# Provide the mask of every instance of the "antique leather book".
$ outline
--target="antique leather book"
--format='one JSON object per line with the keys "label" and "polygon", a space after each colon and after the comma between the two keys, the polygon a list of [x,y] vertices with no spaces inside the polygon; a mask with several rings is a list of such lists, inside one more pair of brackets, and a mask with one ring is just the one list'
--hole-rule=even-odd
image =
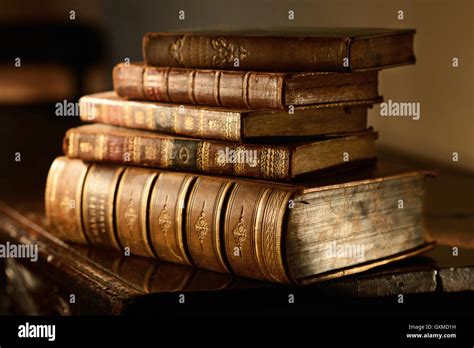
{"label": "antique leather book", "polygon": [[291,73],[211,70],[159,67],[152,67],[139,64],[131,64],[121,63],[116,66],[113,71],[114,88],[119,96],[131,99],[150,100],[173,103],[210,105],[229,108],[264,109],[285,109],[291,106],[295,106],[368,100],[378,98],[378,86],[377,71],[371,71],[351,73],[333,72],[311,72]]}
{"label": "antique leather book", "polygon": [[[125,256],[122,252],[63,242],[52,234],[44,216],[44,206],[37,201],[38,195],[32,193],[27,202],[20,200],[0,203],[0,243],[30,244],[38,246],[38,259],[36,263],[24,258],[3,259],[7,276],[0,279],[0,293],[10,300],[9,311],[2,311],[2,315],[89,315],[93,314],[118,315],[133,313],[162,315],[169,320],[169,315],[183,306],[176,300],[180,294],[186,294],[187,301],[202,304],[193,313],[202,313],[203,307],[233,312],[237,306],[244,314],[254,313],[258,307],[270,316],[274,316],[276,310],[282,313],[288,313],[287,293],[295,294],[298,304],[307,312],[308,306],[314,306],[315,312],[325,315],[322,310],[334,313],[334,305],[343,303],[345,308],[348,300],[359,302],[368,298],[375,298],[378,307],[384,298],[393,304],[393,297],[402,294],[445,294],[462,291],[472,291],[474,284],[474,251],[470,249],[459,249],[459,256],[453,256],[451,245],[440,245],[421,256],[379,267],[356,276],[340,278],[303,287],[289,288],[220,273],[160,261],[156,259],[131,256]],[[76,302],[71,304],[69,300],[71,292],[76,295]],[[13,289],[6,297],[2,286]],[[445,231],[446,238],[452,235],[452,231]],[[464,238],[471,238],[467,229]],[[452,310],[452,301],[448,300],[449,306]],[[294,314],[294,307],[289,310]]]}
{"label": "antique leather book", "polygon": [[168,169],[193,171],[197,172],[283,180],[288,180],[324,170],[329,170],[356,165],[375,159],[375,142],[377,134],[370,129],[362,132],[341,136],[295,142],[283,145],[215,141],[180,137],[99,124],[93,124],[70,129],[66,133],[63,146],[64,152],[69,158],[77,158],[85,160]]}
{"label": "antique leather book", "polygon": [[226,32],[161,33],[149,33],[144,36],[143,45],[143,53],[146,64],[151,66],[246,70],[305,71],[351,71],[382,68],[415,62],[413,43],[414,29],[372,29],[356,28],[352,29],[318,28],[303,28],[292,32],[287,30],[283,31]]}
{"label": "antique leather book", "polygon": [[[219,140],[238,141],[255,138],[282,137],[297,137],[327,135],[362,131],[367,128],[367,108],[381,99],[353,102],[346,102],[297,107],[291,112],[280,110],[253,110],[173,104],[126,100],[120,98],[113,92],[104,92],[82,97],[80,101],[80,116],[83,121],[109,124],[123,127],[147,130],[162,133]],[[306,127],[300,127],[303,122]]]}
{"label": "antique leather book", "polygon": [[[188,173],[160,171],[151,169],[89,163],[60,156],[54,162],[49,173],[45,199],[47,215],[52,231],[65,240],[92,244],[168,261],[241,276],[278,283],[306,284],[364,270],[415,254],[427,248],[421,218],[425,181],[430,172],[384,168],[381,163],[376,169],[367,168],[356,175],[309,182],[293,185],[253,180],[201,176]],[[109,196],[103,196],[101,210],[111,212],[113,224],[104,224],[103,239],[91,237],[98,219],[92,219],[86,209],[96,209],[96,201],[85,201],[91,194],[86,194],[78,182],[89,182],[90,187],[109,187]],[[75,172],[79,173],[74,180],[54,180]],[[72,196],[79,200],[74,205],[60,203],[70,201]],[[121,173],[119,179],[115,179],[116,173]],[[105,173],[98,177],[97,172]]]}
{"label": "antique leather book", "polygon": [[[220,273],[160,261],[156,259],[146,258],[131,255],[127,256],[122,252],[90,247],[78,244],[66,244],[51,232],[44,215],[43,204],[38,204],[36,195],[32,195],[31,200],[26,203],[22,201],[9,202],[9,206],[0,201],[0,243],[3,247],[9,242],[13,244],[38,246],[38,258],[35,263],[26,258],[8,258],[9,287],[14,286],[12,293],[21,306],[22,311],[13,314],[32,315],[123,315],[137,307],[141,307],[140,312],[144,314],[150,312],[150,306],[137,305],[137,298],[143,298],[150,294],[166,296],[170,292],[187,294],[204,292],[210,294],[222,291],[245,289],[268,288],[270,284]],[[161,313],[175,301],[168,299],[164,304],[154,308],[157,313]],[[20,275],[11,273],[26,273],[23,279],[18,279]],[[70,295],[75,294],[75,302],[71,304]],[[4,285],[0,276],[0,289]]]}

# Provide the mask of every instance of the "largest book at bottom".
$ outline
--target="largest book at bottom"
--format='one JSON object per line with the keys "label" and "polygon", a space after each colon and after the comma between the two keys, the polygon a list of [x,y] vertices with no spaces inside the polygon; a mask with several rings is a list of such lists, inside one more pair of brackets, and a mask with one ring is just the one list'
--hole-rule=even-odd
{"label": "largest book at bottom", "polygon": [[304,284],[361,271],[426,250],[421,215],[426,172],[409,171],[378,173],[365,177],[343,179],[339,182],[321,184],[289,185],[253,180],[223,178],[142,168],[86,163],[78,160],[61,157],[55,160],[48,176],[46,191],[46,214],[53,230],[62,239],[101,247],[117,249],[124,252],[241,276],[280,283]]}

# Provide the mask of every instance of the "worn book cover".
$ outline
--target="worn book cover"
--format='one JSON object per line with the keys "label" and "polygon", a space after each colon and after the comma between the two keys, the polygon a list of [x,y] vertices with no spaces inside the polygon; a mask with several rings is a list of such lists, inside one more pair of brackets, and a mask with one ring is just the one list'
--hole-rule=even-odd
{"label": "worn book cover", "polygon": [[188,138],[130,129],[100,124],[93,124],[70,129],[65,136],[63,146],[64,153],[71,158],[77,158],[85,160],[177,170],[184,170],[205,173],[283,180],[287,180],[323,171],[354,166],[372,161],[376,158],[375,143],[378,134],[371,129],[361,132],[331,137],[284,143],[245,143],[204,140],[196,138]]}
{"label": "worn book cover", "polygon": [[[103,92],[82,97],[79,102],[80,106],[80,116],[83,121],[102,123],[125,127],[198,138],[234,141],[242,141],[261,138],[307,137],[364,131],[367,127],[367,109],[381,99],[335,103],[298,107],[291,110],[254,110],[152,102],[146,101],[125,100],[119,97],[113,92]],[[300,127],[303,122],[306,127]]]}
{"label": "worn book cover", "polygon": [[161,67],[152,67],[139,64],[133,64],[121,63],[114,68],[113,75],[114,88],[119,96],[132,99],[151,100],[184,104],[196,104],[234,108],[259,109],[284,109],[293,108],[297,106],[370,100],[378,98],[378,71],[371,71],[351,73],[319,72],[284,73],[273,72],[235,71],[192,69]]}
{"label": "worn book cover", "polygon": [[[128,250],[133,254],[255,279],[288,284],[306,284],[360,271],[426,250],[426,244],[421,217],[425,182],[429,172],[378,167],[348,179],[332,178],[333,182],[314,181],[293,185],[251,180],[240,180],[222,177],[212,177],[131,167],[87,163],[61,156],[53,163],[48,177],[45,200],[47,216],[54,232],[63,239],[118,250]],[[76,181],[60,179],[84,172],[88,175],[76,175]],[[74,206],[68,204],[73,197],[80,197]],[[403,202],[403,210],[399,206],[400,198]]]}
{"label": "worn book cover", "polygon": [[414,63],[413,38],[415,31],[411,29],[341,28],[309,28],[296,31],[259,30],[244,32],[216,32],[148,33],[143,40],[143,54],[147,65],[158,66],[239,70],[311,71],[351,71],[383,68],[397,65]]}

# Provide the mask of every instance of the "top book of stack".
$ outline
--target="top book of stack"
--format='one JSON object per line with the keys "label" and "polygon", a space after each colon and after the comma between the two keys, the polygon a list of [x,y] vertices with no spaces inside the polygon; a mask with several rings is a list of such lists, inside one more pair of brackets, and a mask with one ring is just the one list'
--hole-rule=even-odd
{"label": "top book of stack", "polygon": [[262,31],[227,33],[221,35],[207,32],[179,33],[147,33],[143,41],[143,54],[147,66],[256,71],[310,72],[346,72],[379,69],[395,66],[414,63],[413,38],[415,30],[406,29],[311,29],[291,33]]}

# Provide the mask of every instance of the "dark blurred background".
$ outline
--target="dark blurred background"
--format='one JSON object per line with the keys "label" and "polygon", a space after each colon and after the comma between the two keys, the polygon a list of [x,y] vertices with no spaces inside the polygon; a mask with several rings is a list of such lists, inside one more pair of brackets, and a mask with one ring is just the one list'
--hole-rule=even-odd
{"label": "dark blurred background", "polygon": [[[55,104],[64,100],[76,102],[80,95],[111,89],[111,69],[117,63],[128,59],[132,61],[141,60],[141,39],[145,32],[202,29],[237,29],[287,27],[289,31],[299,27],[370,27],[415,28],[417,32],[415,39],[416,65],[386,70],[380,73],[380,93],[387,100],[421,103],[421,119],[379,117],[378,105],[370,111],[369,121],[380,133],[379,146],[381,153],[402,158],[422,166],[438,169],[441,173],[428,192],[427,215],[434,219],[433,225],[448,228],[461,217],[465,228],[472,229],[474,209],[474,111],[472,98],[474,94],[473,47],[473,26],[474,0],[412,0],[408,1],[346,0],[303,1],[279,0],[207,0],[203,1],[61,0],[26,1],[0,0],[0,36],[2,44],[0,57],[0,199],[15,199],[41,196],[50,162],[60,154],[63,135],[66,129],[80,124],[77,116],[55,116]],[[453,163],[452,152],[459,153],[459,161]],[[452,67],[452,58],[458,58],[459,67]],[[294,11],[295,20],[288,20],[289,10]],[[179,19],[180,10],[184,11],[184,20]]]}

